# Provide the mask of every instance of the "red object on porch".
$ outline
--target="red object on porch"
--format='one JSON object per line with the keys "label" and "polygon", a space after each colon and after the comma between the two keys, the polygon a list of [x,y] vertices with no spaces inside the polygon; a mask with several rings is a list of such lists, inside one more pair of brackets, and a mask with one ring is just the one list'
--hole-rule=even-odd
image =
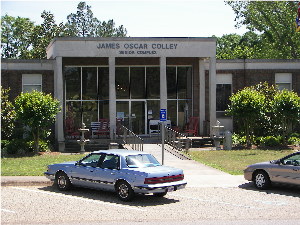
{"label": "red object on porch", "polygon": [[74,124],[74,120],[71,118],[67,118],[65,121],[65,130],[66,128],[65,132],[68,138],[72,139],[76,138],[75,139],[80,137],[80,133],[77,128],[76,128]]}
{"label": "red object on porch", "polygon": [[93,139],[95,134],[96,135],[99,137],[99,135],[109,135],[110,131],[109,124],[109,120],[107,119],[99,119],[99,121],[97,122],[91,122],[91,129],[92,137]]}
{"label": "red object on porch", "polygon": [[199,118],[200,117],[190,117],[189,120],[188,124],[186,126],[184,133],[191,134],[193,134],[193,136],[198,136],[199,119]]}

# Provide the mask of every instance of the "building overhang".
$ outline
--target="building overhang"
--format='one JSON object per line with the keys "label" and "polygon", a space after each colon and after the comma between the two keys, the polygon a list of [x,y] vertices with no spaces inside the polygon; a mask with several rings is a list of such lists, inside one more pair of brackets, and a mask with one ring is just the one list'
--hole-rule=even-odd
{"label": "building overhang", "polygon": [[54,38],[47,48],[47,59],[54,59],[57,57],[195,57],[204,58],[215,57],[216,53],[216,38],[200,38],[196,37],[178,38],[133,38],[129,37],[123,38],[90,38],[68,37]]}

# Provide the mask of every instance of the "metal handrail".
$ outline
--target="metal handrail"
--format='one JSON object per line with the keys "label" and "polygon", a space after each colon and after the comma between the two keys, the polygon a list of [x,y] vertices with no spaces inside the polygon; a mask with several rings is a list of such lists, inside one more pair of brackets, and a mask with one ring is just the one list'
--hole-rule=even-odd
{"label": "metal handrail", "polygon": [[164,138],[165,136],[165,143],[166,143],[173,147],[173,149],[175,149],[179,151],[183,151],[187,152],[190,146],[191,140],[187,136],[176,131],[167,126],[164,125],[163,128],[165,133]]}
{"label": "metal handrail", "polygon": [[143,148],[144,140],[133,132],[123,125],[121,125],[121,126],[123,130],[123,142],[129,145],[133,150],[142,151],[143,151]]}

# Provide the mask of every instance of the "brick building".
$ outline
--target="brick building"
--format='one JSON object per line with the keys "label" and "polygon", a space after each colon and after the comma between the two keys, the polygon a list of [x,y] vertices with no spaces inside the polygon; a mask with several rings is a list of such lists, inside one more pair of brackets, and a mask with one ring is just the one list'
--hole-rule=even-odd
{"label": "brick building", "polygon": [[1,80],[3,88],[11,88],[11,96],[13,100],[21,91],[25,92],[34,89],[53,94],[61,103],[63,110],[57,117],[55,128],[55,138],[61,152],[64,150],[64,142],[70,138],[70,129],[77,130],[82,121],[90,128],[92,122],[106,118],[110,124],[109,136],[112,140],[115,136],[118,120],[139,135],[149,135],[149,122],[159,120],[160,109],[167,109],[167,118],[170,122],[172,127],[182,130],[191,117],[199,117],[199,135],[209,135],[211,127],[218,119],[227,130],[233,131],[232,118],[225,115],[225,111],[230,94],[244,87],[266,81],[271,84],[276,84],[281,88],[287,88],[300,93],[300,60],[216,60],[216,38],[56,38],[49,45],[47,49],[48,60],[16,60],[2,59]]}

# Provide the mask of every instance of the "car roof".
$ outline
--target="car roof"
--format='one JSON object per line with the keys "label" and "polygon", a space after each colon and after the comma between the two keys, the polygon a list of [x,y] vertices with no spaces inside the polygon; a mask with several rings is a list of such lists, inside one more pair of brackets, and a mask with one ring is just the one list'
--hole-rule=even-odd
{"label": "car roof", "polygon": [[149,154],[150,153],[146,153],[141,151],[132,150],[122,149],[110,149],[106,150],[102,150],[91,152],[94,153],[100,153],[111,154],[115,154],[124,156],[133,155],[145,154]]}

